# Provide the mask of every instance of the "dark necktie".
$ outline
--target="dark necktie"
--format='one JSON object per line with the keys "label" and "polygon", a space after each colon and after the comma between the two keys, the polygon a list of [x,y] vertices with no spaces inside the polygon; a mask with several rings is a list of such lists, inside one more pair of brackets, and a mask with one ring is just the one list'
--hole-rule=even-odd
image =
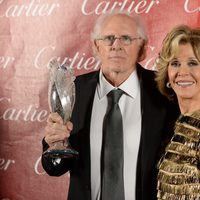
{"label": "dark necktie", "polygon": [[119,89],[113,90],[107,95],[108,99],[108,107],[107,112],[104,119],[103,130],[102,152],[101,163],[101,174],[102,172],[101,181],[101,200],[124,200],[124,191],[123,168],[123,160],[124,162],[123,155],[123,132],[122,119],[121,112],[119,107],[118,102],[120,98],[123,93],[123,91]]}

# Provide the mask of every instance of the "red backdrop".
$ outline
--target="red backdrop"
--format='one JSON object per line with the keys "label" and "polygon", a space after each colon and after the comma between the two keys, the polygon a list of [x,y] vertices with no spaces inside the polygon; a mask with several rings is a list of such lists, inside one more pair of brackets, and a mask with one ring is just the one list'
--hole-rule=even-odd
{"label": "red backdrop", "polygon": [[184,23],[193,26],[200,26],[200,0],[137,0],[133,1],[127,0],[106,0],[108,1],[93,0],[0,0],[0,200],[35,200],[44,199],[55,200],[66,200],[68,188],[69,179],[67,174],[61,177],[49,177],[43,170],[40,163],[41,153],[41,141],[44,135],[44,128],[49,110],[47,100],[48,74],[48,66],[49,62],[52,58],[56,58],[61,62],[68,60],[72,68],[74,68],[77,75],[98,69],[99,65],[94,58],[91,50],[90,35],[95,19],[101,14],[106,12],[110,9],[116,8],[141,15],[144,19],[149,37],[149,43],[147,57],[142,63],[145,68],[154,69],[153,63],[161,45],[162,40],[166,34],[173,26]]}

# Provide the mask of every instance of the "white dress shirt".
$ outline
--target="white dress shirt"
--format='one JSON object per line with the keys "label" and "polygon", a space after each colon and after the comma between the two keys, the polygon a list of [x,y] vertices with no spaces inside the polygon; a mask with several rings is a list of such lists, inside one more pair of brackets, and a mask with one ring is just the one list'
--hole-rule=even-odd
{"label": "white dress shirt", "polygon": [[[135,200],[136,182],[136,172],[138,153],[140,140],[141,130],[141,115],[140,90],[140,86],[136,71],[134,71],[125,82],[118,87],[126,93],[121,96],[119,102],[119,106],[121,110],[123,121],[124,147],[124,180],[125,196],[125,200]],[[114,88],[104,77],[100,70],[99,78],[99,82],[97,86],[94,99],[93,106],[90,131],[91,133],[90,138],[91,144],[90,148],[91,156],[91,188],[92,200],[99,200],[100,195],[101,183],[100,184],[101,177],[100,173],[101,167],[100,159],[101,155],[102,140],[103,126],[103,119],[106,112],[107,106],[107,94]]]}

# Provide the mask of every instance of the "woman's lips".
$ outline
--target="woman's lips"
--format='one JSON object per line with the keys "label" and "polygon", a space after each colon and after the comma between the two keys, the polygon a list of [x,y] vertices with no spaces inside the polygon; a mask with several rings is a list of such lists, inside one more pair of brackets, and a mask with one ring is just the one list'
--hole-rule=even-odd
{"label": "woman's lips", "polygon": [[193,85],[194,83],[194,81],[178,81],[175,83],[179,86],[184,86],[184,87]]}

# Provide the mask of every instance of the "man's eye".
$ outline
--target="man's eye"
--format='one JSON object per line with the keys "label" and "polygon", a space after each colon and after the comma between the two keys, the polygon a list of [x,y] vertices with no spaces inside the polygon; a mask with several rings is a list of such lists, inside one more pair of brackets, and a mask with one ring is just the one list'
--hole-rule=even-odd
{"label": "man's eye", "polygon": [[103,38],[105,39],[103,40],[108,41],[113,41],[114,40],[114,36],[113,35],[110,35]]}
{"label": "man's eye", "polygon": [[128,35],[124,35],[120,37],[123,39],[121,40],[126,41],[131,41],[131,39]]}

